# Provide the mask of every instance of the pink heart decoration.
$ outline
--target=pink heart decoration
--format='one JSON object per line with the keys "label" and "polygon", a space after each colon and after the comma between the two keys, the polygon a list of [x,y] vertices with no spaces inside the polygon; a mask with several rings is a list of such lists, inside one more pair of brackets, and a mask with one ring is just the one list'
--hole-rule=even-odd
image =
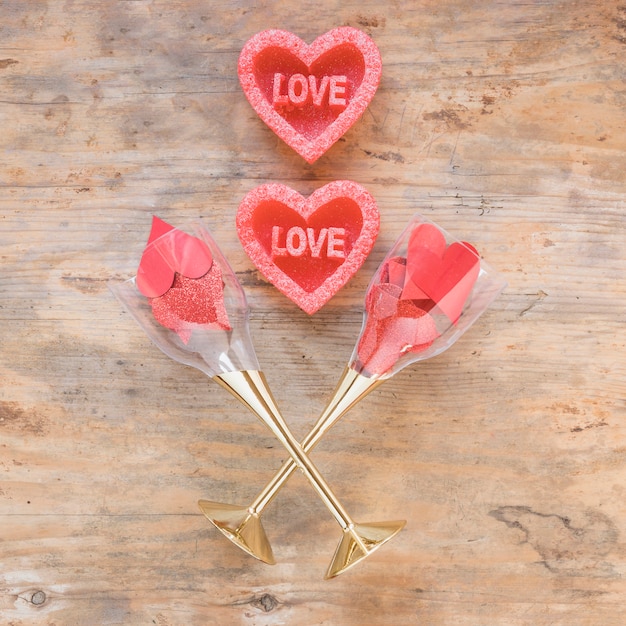
{"label": "pink heart decoration", "polygon": [[339,27],[327,32],[308,45],[293,33],[281,30],[269,30],[258,33],[245,44],[239,57],[238,72],[241,85],[248,100],[261,119],[286,143],[302,156],[307,162],[312,163],[331,147],[361,116],[376,92],[382,74],[382,61],[376,44],[362,31],[349,27]]}
{"label": "pink heart decoration", "polygon": [[371,285],[367,293],[365,305],[367,317],[357,348],[360,367],[372,374],[383,374],[390,369],[406,354],[424,352],[441,334],[433,315],[437,312],[443,313],[452,323],[456,324],[480,271],[479,255],[470,244],[454,242],[449,247],[444,236],[435,225],[424,223],[411,230],[407,247],[407,257],[393,256],[384,263],[379,272],[378,281]]}
{"label": "pink heart decoration", "polygon": [[448,246],[442,233],[432,224],[422,224],[413,231],[409,240],[406,265],[406,276],[402,294],[402,299],[431,299],[452,322],[456,324],[480,271],[480,264],[477,251],[467,242],[455,242]]}
{"label": "pink heart decoration", "polygon": [[362,367],[369,372],[381,374],[390,369],[406,352],[421,352],[429,347],[439,335],[433,317],[410,301],[400,300],[391,293],[385,291],[382,284],[377,286],[377,302],[370,302],[372,308],[359,341],[357,350]]}
{"label": "pink heart decoration", "polygon": [[379,229],[379,213],[374,199],[362,186],[350,181],[335,181],[318,189],[308,199],[285,185],[272,183],[260,186],[250,191],[241,202],[236,219],[238,235],[245,251],[266,279],[308,314],[313,314],[320,308],[358,271],[374,245]]}
{"label": "pink heart decoration", "polygon": [[225,330],[231,330],[226,309],[224,304],[222,272],[217,263],[213,263],[210,269],[200,278],[190,278],[177,273],[172,285],[163,295],[151,299],[151,304],[154,317],[162,325],[177,333],[185,344],[189,341],[194,326],[198,325]]}
{"label": "pink heart decoration", "polygon": [[154,298],[162,295],[172,286],[176,272],[188,278],[199,278],[208,272],[212,264],[212,256],[210,250],[201,240],[173,227],[154,215],[147,246],[143,254],[137,271],[136,282],[139,291],[147,297]]}

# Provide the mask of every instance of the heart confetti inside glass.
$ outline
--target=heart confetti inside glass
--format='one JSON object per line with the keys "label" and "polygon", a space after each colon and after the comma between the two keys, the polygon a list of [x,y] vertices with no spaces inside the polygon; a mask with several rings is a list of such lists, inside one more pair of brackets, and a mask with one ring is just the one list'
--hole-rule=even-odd
{"label": "heart confetti inside glass", "polygon": [[[112,291],[148,336],[166,355],[179,362],[199,369],[225,388],[255,414],[274,434],[288,451],[295,466],[300,468],[344,532],[340,545],[349,537],[368,555],[402,529],[405,521],[377,522],[360,525],[352,520],[289,430],[277,407],[258,361],[250,336],[248,319],[249,311],[244,292],[235,274],[205,226],[199,222],[195,227],[195,237],[155,217],[148,242],[135,277],[123,283],[110,286]],[[258,518],[248,510],[228,505],[222,505],[212,511],[211,522],[226,536],[245,551],[268,563],[274,563],[272,550]],[[371,529],[366,534],[358,532],[361,527]]]}
{"label": "heart confetti inside glass", "polygon": [[[438,226],[417,214],[411,220],[380,265],[370,283],[366,294],[362,329],[349,362],[331,398],[315,426],[300,445],[307,454],[337,421],[358,402],[379,385],[409,365],[438,355],[454,344],[476,321],[505,287],[507,282],[482,260],[473,246],[455,239]],[[297,466],[288,460],[249,506],[239,508],[247,511],[247,516],[259,529],[261,512],[275,496]],[[343,572],[361,558],[362,548],[347,535],[338,548],[326,576],[331,577]],[[210,520],[223,504],[203,500],[198,504]],[[238,532],[244,532],[247,521],[243,519]]]}

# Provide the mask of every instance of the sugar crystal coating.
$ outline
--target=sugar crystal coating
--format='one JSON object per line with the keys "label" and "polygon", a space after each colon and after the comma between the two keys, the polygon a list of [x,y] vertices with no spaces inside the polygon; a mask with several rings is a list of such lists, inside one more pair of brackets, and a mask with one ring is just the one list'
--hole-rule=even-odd
{"label": "sugar crystal coating", "polygon": [[226,330],[231,329],[224,303],[222,274],[218,264],[213,262],[210,270],[203,276],[199,278],[189,278],[177,273],[170,289],[163,295],[150,300],[155,319],[162,325],[177,333],[186,344],[194,327],[201,325],[205,327]]}
{"label": "sugar crystal coating", "polygon": [[189,340],[194,327],[201,326],[230,331],[228,317],[224,303],[224,286],[221,267],[214,261],[211,251],[204,241],[172,226],[155,216],[149,237],[137,271],[136,284],[140,292],[149,298],[153,314],[157,322],[178,334],[185,343]]}

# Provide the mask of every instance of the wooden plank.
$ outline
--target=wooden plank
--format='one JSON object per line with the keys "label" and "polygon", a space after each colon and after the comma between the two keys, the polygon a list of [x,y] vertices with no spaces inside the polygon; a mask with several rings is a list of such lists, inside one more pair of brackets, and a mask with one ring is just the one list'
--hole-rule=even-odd
{"label": "wooden plank", "polygon": [[[400,624],[621,626],[626,599],[625,498],[624,216],[625,156],[623,65],[626,11],[618,0],[508,3],[421,0],[411,4],[300,2],[297,9],[273,0],[256,9],[246,2],[48,1],[4,3],[0,9],[0,115],[3,156],[0,169],[0,622],[14,625],[103,624],[203,625],[210,624]],[[407,529],[363,564],[331,582],[322,580],[340,531],[301,475],[295,475],[263,516],[278,562],[270,568],[240,552],[214,531],[196,507],[199,497],[246,504],[286,457],[281,447],[256,419],[201,373],[173,362],[151,345],[113,298],[106,283],[133,275],[154,213],[177,225],[205,217],[249,295],[253,340],[267,378],[296,436],[303,437],[316,419],[351,353],[360,328],[363,293],[380,259],[416,210],[474,244],[505,275],[510,285],[472,330],[445,354],[400,372],[356,406],[320,444],[311,457],[357,520],[406,518]],[[318,163],[308,165],[259,121],[242,94],[235,74],[239,50],[251,35],[270,26],[288,29],[308,41],[340,24],[368,31],[380,48],[384,65],[382,84],[363,118]],[[305,194],[338,177],[356,180],[374,195],[381,211],[381,234],[371,255],[354,279],[319,312],[310,318],[263,280],[242,251],[233,225],[238,202],[261,182],[280,181]]]}

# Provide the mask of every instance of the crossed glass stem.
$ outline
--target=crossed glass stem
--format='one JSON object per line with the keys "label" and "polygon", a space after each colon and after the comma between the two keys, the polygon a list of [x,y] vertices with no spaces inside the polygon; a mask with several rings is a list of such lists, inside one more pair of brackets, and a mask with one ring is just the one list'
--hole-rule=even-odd
{"label": "crossed glass stem", "polygon": [[[260,521],[262,513],[292,474],[301,465],[293,454],[281,467],[273,478],[259,493],[250,505],[243,507],[205,500],[200,500],[198,504],[205,515],[226,537],[245,551],[262,561],[271,564],[275,562],[271,546]],[[331,578],[347,570],[395,535],[406,523],[402,521],[356,524],[339,505],[328,498],[328,494],[317,491],[344,531],[344,537],[340,543],[326,574],[326,578]],[[332,398],[313,428],[298,446],[304,455],[308,454],[335,423],[357,402],[380,384],[385,379],[365,377],[348,366],[344,372]],[[318,485],[323,483],[317,476]]]}
{"label": "crossed glass stem", "polygon": [[[324,432],[347,410],[342,403],[333,410],[329,407],[314,429],[302,444],[298,443],[289,430],[278,410],[262,372],[251,370],[221,374],[213,378],[236,397],[266,424],[287,450],[291,457],[282,467],[273,481],[264,489],[250,506],[242,507],[216,502],[201,500],[199,505],[206,517],[231,541],[250,554],[267,563],[274,563],[273,551],[260,522],[261,512],[296,468],[300,468],[341,528],[342,536],[325,576],[331,578],[347,570],[369,555],[399,532],[407,524],[404,520],[358,523],[351,518],[307,455]],[[358,374],[361,379],[368,380]]]}

